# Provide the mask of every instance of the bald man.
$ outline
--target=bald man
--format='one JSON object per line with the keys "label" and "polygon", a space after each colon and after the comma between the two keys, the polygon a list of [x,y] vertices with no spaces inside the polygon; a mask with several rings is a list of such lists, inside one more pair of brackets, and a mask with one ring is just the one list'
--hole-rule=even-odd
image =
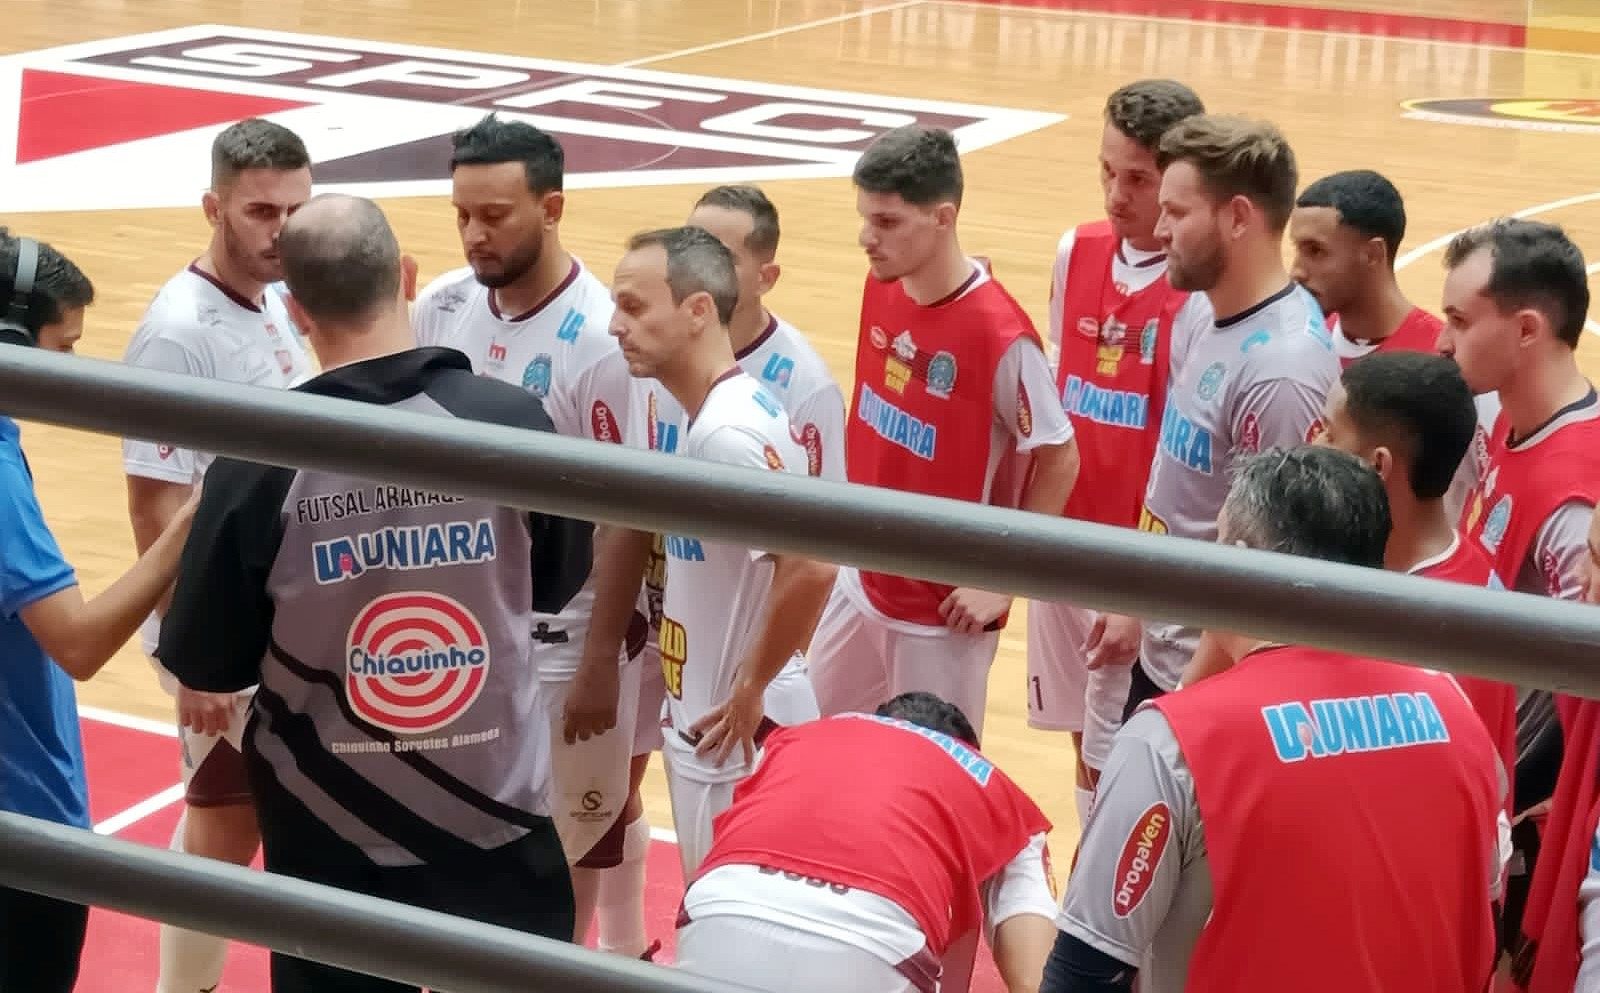
{"label": "bald man", "polygon": [[[161,637],[160,656],[185,687],[223,693],[259,683],[243,748],[258,808],[267,870],[564,940],[573,937],[573,895],[564,853],[546,807],[549,740],[544,725],[529,721],[538,686],[530,635],[533,612],[555,613],[584,584],[592,560],[591,525],[439,493],[222,458],[211,466]],[[407,312],[416,274],[375,203],[345,196],[321,196],[307,203],[284,227],[279,243],[293,315],[327,371],[297,389],[404,410],[550,432],[552,424],[537,398],[518,388],[474,375],[464,354],[445,348],[415,348]],[[273,953],[273,993],[389,993],[404,986]]]}

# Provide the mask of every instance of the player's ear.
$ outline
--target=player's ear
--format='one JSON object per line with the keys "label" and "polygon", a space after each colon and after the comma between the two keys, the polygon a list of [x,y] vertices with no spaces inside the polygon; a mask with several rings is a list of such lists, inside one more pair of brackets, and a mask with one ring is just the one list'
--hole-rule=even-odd
{"label": "player's ear", "polygon": [[414,301],[416,297],[416,287],[419,268],[415,259],[407,254],[403,254],[400,261],[401,267],[401,280],[404,298],[408,302]]}
{"label": "player's ear", "polygon": [[942,227],[954,229],[959,211],[958,205],[951,201],[945,201],[938,204],[934,209],[935,221]]}
{"label": "player's ear", "polygon": [[1518,347],[1527,347],[1533,344],[1544,332],[1553,333],[1547,317],[1540,311],[1534,308],[1529,307],[1516,311],[1515,318],[1517,322],[1518,340]]}
{"label": "player's ear", "polygon": [[[1253,217],[1261,213],[1257,207],[1244,195],[1235,195],[1229,199],[1225,207],[1225,225],[1229,234],[1236,237],[1244,233],[1247,229]],[[1268,222],[1263,214],[1261,218],[1263,225]]]}
{"label": "player's ear", "polygon": [[202,207],[205,218],[210,226],[216,227],[220,220],[221,208],[221,199],[214,189],[208,188],[202,196]]}
{"label": "player's ear", "polygon": [[1386,483],[1390,482],[1396,467],[1396,461],[1392,451],[1384,446],[1378,446],[1372,453],[1370,461],[1379,477]]}
{"label": "player's ear", "polygon": [[781,266],[775,262],[766,262],[761,265],[758,273],[759,291],[763,295],[769,292],[774,288],[781,274]]}
{"label": "player's ear", "polygon": [[545,215],[545,223],[547,227],[552,227],[560,223],[564,213],[565,200],[563,191],[553,190],[545,194],[543,198],[543,208]]}

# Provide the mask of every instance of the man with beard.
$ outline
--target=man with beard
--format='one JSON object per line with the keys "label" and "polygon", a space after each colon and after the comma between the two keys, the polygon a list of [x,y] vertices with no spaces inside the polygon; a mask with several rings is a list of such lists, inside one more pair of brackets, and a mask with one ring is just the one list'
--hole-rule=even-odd
{"label": "man with beard", "polygon": [[1434,353],[1442,326],[1440,319],[1409,301],[1397,284],[1393,265],[1407,225],[1403,199],[1389,180],[1372,170],[1353,170],[1329,175],[1309,185],[1299,196],[1289,222],[1289,238],[1295,253],[1290,275],[1316,298],[1326,315],[1337,353],[1344,365],[1372,352],[1405,350]]}
{"label": "man with beard", "polygon": [[[1157,236],[1168,253],[1168,277],[1175,288],[1203,294],[1209,305],[1185,311],[1185,327],[1174,328],[1174,372],[1139,527],[1154,533],[1215,541],[1217,519],[1238,458],[1266,449],[1304,442],[1320,431],[1319,413],[1340,369],[1322,313],[1310,293],[1290,280],[1281,256],[1282,235],[1293,206],[1298,175],[1292,150],[1273,124],[1209,114],[1188,118],[1163,134],[1156,159],[1163,169]],[[1173,690],[1201,641],[1198,629],[1151,619],[1144,624],[1137,659],[1101,657],[1090,664],[1134,664],[1124,718],[1142,701]]]}
{"label": "man with beard", "polygon": [[[439,277],[420,294],[411,316],[418,344],[453,347],[467,355],[475,372],[519,386],[540,399],[561,435],[621,444],[630,387],[628,369],[608,330],[614,308],[607,287],[561,246],[559,226],[564,214],[564,151],[551,136],[527,123],[501,120],[492,114],[454,136],[452,196],[467,266]],[[636,617],[623,659],[582,657],[593,601],[593,586],[588,584],[558,615],[536,615],[531,637],[540,674],[542,705],[550,724],[554,816],[572,869],[580,941],[594,911],[602,870],[613,870],[623,862],[626,825],[621,816],[626,801],[639,682],[636,661],[644,641],[644,617]],[[601,945],[612,948],[611,922],[601,919]],[[613,533],[600,529],[597,544]],[[617,949],[637,955],[644,949]]]}
{"label": "man with beard", "polygon": [[[312,185],[309,156],[301,139],[283,126],[261,119],[246,119],[222,130],[212,145],[211,183],[201,202],[213,235],[205,253],[166,283],[149,306],[123,357],[127,364],[251,385],[287,388],[309,378],[313,365],[283,302],[277,240],[288,216],[309,198]],[[177,696],[186,808],[173,839],[173,849],[248,866],[259,845],[259,834],[240,748],[251,690],[236,694],[199,693],[184,688],[156,661],[162,687]],[[138,551],[143,555],[168,528],[210,465],[212,455],[130,438],[123,446],[131,524]],[[159,993],[200,993],[219,984],[227,949],[224,939],[162,925]],[[167,598],[141,629],[144,651],[154,659]]]}

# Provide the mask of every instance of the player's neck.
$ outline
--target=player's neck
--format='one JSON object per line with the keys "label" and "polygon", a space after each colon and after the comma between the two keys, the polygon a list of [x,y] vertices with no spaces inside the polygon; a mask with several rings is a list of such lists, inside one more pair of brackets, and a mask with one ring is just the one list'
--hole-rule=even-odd
{"label": "player's neck", "polygon": [[1447,552],[1455,539],[1455,531],[1442,500],[1418,500],[1413,496],[1396,496],[1391,494],[1391,533],[1385,551],[1385,569],[1403,573],[1409,572],[1420,563],[1438,558]]}
{"label": "player's neck", "polygon": [[510,319],[532,311],[551,296],[572,271],[573,259],[553,237],[548,237],[538,260],[516,281],[506,286],[493,290],[495,304],[500,314]]}
{"label": "player's neck", "polygon": [[1215,286],[1207,292],[1217,319],[1224,320],[1241,315],[1282,291],[1290,282],[1276,243],[1271,243],[1262,248],[1240,252],[1240,257],[1228,265]]}
{"label": "player's neck", "polygon": [[1369,294],[1352,302],[1339,311],[1340,330],[1348,340],[1364,342],[1380,342],[1393,335],[1406,320],[1414,308],[1413,304],[1406,298],[1391,276],[1379,287]]}
{"label": "player's neck", "polygon": [[901,285],[908,297],[917,304],[925,306],[941,301],[955,293],[974,276],[973,264],[962,251],[957,241],[952,237],[948,243],[922,266],[901,278]]}
{"label": "player's neck", "polygon": [[720,341],[706,340],[699,349],[676,366],[661,370],[657,378],[683,409],[691,421],[696,418],[713,388],[730,372],[735,372],[738,368],[728,336],[724,332]]}
{"label": "player's neck", "polygon": [[1548,343],[1549,353],[1529,363],[1512,381],[1500,390],[1500,402],[1511,426],[1512,440],[1523,440],[1542,427],[1564,408],[1583,399],[1592,386],[1579,370],[1573,353],[1558,343]]}
{"label": "player's neck", "polygon": [[749,349],[766,333],[773,319],[769,312],[758,303],[747,309],[736,309],[729,326],[730,341],[733,353],[737,356]]}
{"label": "player's neck", "polygon": [[397,309],[376,320],[371,326],[360,329],[335,329],[311,335],[310,340],[323,372],[340,367],[410,350],[416,347],[415,338],[404,309]]}
{"label": "player's neck", "polygon": [[241,299],[258,306],[264,294],[265,284],[256,281],[232,265],[225,252],[217,251],[213,245],[195,262],[195,266],[208,275]]}

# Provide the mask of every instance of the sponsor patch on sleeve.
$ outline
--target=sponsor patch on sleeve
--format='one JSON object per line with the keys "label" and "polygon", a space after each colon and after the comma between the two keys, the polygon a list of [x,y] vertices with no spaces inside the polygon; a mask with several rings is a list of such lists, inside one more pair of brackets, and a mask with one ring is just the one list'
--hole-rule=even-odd
{"label": "sponsor patch on sleeve", "polygon": [[1133,825],[1119,857],[1113,882],[1112,907],[1116,917],[1125,918],[1135,911],[1148,894],[1171,835],[1171,811],[1166,803],[1158,801],[1150,806]]}
{"label": "sponsor patch on sleeve", "polygon": [[615,416],[607,404],[602,400],[597,400],[592,404],[591,415],[591,426],[594,439],[603,442],[621,443],[622,439]]}
{"label": "sponsor patch on sleeve", "polygon": [[1017,427],[1019,435],[1024,438],[1030,438],[1033,426],[1031,409],[1025,385],[1019,381],[1017,396]]}

